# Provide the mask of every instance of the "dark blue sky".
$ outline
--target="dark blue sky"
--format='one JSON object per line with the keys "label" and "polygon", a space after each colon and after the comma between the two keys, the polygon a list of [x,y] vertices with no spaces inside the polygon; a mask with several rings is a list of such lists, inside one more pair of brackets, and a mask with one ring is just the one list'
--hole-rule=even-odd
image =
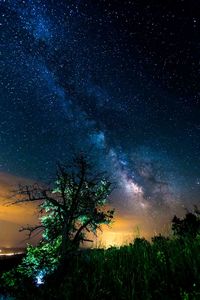
{"label": "dark blue sky", "polygon": [[[1,2],[1,11],[3,15],[1,27],[2,72],[0,110],[0,167],[2,171],[29,178],[46,179],[54,173],[56,160],[66,161],[73,149],[88,151],[92,146],[98,164],[114,174],[120,185],[132,182],[142,188],[144,200],[152,204],[169,204],[169,198],[182,203],[200,203],[200,113],[199,54],[200,46],[199,37],[200,31],[199,6],[198,1],[164,1],[120,1],[82,1],[8,0]],[[164,190],[158,192],[160,184]]]}

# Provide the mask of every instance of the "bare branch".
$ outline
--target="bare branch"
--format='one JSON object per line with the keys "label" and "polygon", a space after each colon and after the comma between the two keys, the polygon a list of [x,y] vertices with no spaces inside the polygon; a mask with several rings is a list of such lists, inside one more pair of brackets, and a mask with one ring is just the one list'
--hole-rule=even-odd
{"label": "bare branch", "polygon": [[[20,228],[19,231],[20,232],[25,231],[29,231],[28,235],[28,239],[30,239],[33,233],[34,232],[39,230],[39,228],[42,232],[43,230],[45,227],[45,226],[41,224],[41,225],[32,226],[24,227]],[[38,232],[37,234],[39,234]]]}

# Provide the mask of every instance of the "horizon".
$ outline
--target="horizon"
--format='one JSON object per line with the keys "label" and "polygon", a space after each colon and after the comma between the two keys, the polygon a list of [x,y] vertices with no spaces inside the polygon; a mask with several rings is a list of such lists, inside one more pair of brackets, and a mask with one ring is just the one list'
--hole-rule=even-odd
{"label": "horizon", "polygon": [[[172,232],[170,228],[172,219],[175,214],[180,217],[184,216],[185,210],[178,207],[167,216],[165,211],[162,221],[161,221],[159,216],[151,218],[143,211],[134,215],[133,212],[121,211],[120,207],[117,207],[115,213],[113,222],[109,226],[103,225],[102,228],[102,232],[98,231],[98,239],[93,235],[94,241],[88,246],[94,248],[103,245],[107,248],[110,246],[119,246],[133,241],[135,237],[143,237],[149,241],[154,236],[160,234],[167,236]],[[6,230],[1,232],[0,237],[0,248],[6,248],[10,249],[24,247],[28,244],[37,244],[39,237],[28,239],[26,232],[19,232],[19,230],[22,226],[26,226],[27,224],[34,225],[38,223],[39,219],[37,204],[28,203],[15,205],[6,205],[11,201],[10,196],[12,196],[12,190],[15,190],[18,184],[23,183],[30,184],[34,182],[23,178],[22,177],[18,183],[19,178],[11,175],[0,174],[0,198],[1,202],[0,211],[0,218],[1,228],[6,228]],[[9,226],[11,226],[9,232],[8,231]],[[112,204],[109,205],[113,208]],[[4,231],[4,237],[2,234]]]}

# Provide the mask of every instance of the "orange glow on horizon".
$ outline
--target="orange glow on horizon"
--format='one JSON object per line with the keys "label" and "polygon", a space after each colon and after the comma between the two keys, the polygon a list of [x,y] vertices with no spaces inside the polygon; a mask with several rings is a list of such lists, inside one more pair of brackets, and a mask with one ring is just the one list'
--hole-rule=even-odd
{"label": "orange glow on horizon", "polygon": [[[148,210],[144,210],[144,212],[138,212],[133,209],[126,208],[128,210],[123,213],[119,203],[114,215],[114,221],[109,226],[103,225],[102,228],[102,232],[98,232],[98,237],[92,238],[94,241],[91,247],[103,247],[118,246],[132,242],[137,237],[144,237],[148,239],[155,235],[160,233],[165,234],[169,234],[169,223],[176,211],[161,211],[156,215],[151,215]],[[6,206],[5,203],[10,201],[11,191],[15,189],[19,183],[32,183],[31,181],[25,178],[17,177],[7,173],[0,173],[0,228],[1,226],[0,235],[0,247],[21,247],[32,241],[29,240],[25,240],[26,236],[25,233],[20,233],[19,228],[28,224],[34,225],[38,223],[38,215],[36,207],[32,204],[28,203],[23,205],[18,205]],[[90,242],[87,246],[91,246]],[[113,208],[115,205],[111,205]]]}
{"label": "orange glow on horizon", "polygon": [[165,234],[163,235],[168,235],[170,231],[169,228],[169,223],[167,218],[163,221],[167,223],[164,223],[160,220],[153,221],[151,218],[146,215],[123,214],[122,215],[118,209],[115,214],[113,223],[109,226],[105,225],[102,226],[102,232],[98,231],[97,237],[93,238],[94,242],[93,243],[92,248],[98,247],[109,248],[110,246],[114,246],[118,247],[119,246],[128,244],[133,242],[136,237],[144,238],[151,241],[151,237],[160,233]]}
{"label": "orange glow on horizon", "polygon": [[11,198],[12,191],[16,189],[19,183],[30,184],[30,180],[23,178],[18,177],[10,174],[1,172],[0,175],[0,228],[1,226],[0,235],[0,247],[8,247],[25,246],[28,241],[23,241],[26,237],[25,233],[20,233],[19,231],[20,227],[25,226],[28,224],[36,224],[38,221],[36,209],[33,205],[28,204],[22,205],[7,205],[15,200]]}

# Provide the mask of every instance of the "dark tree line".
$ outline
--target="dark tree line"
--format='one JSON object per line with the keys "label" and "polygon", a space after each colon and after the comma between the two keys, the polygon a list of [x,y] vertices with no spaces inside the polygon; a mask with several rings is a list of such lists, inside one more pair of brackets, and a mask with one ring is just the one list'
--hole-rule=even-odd
{"label": "dark tree line", "polygon": [[176,216],[172,219],[172,228],[174,235],[178,236],[180,238],[188,237],[189,238],[195,238],[199,233],[200,235],[200,211],[195,205],[194,210],[194,212],[187,212],[184,218],[181,219]]}

